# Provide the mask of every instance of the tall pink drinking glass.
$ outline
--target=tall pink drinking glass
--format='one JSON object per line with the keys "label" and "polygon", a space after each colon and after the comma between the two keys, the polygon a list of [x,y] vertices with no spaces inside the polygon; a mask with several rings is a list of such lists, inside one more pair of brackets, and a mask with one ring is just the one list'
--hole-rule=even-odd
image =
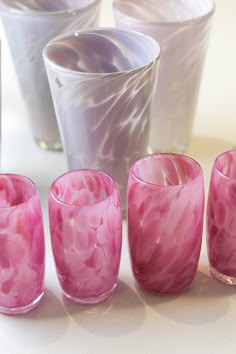
{"label": "tall pink drinking glass", "polygon": [[104,173],[94,170],[77,170],[67,173],[61,176],[52,184],[49,197],[49,211],[51,238],[52,248],[58,277],[64,296],[75,303],[88,304],[98,303],[108,298],[116,287],[118,276],[120,262],[122,238],[122,222],[120,202],[120,198],[118,188],[112,178]]}
{"label": "tall pink drinking glass", "polygon": [[214,163],[212,170],[208,201],[207,216],[207,243],[209,263],[210,272],[214,277],[223,282],[232,285],[236,285],[236,150],[232,150],[224,153],[217,157]]}
{"label": "tall pink drinking glass", "polygon": [[197,270],[201,246],[202,237],[204,202],[204,187],[202,170],[198,163],[185,155],[169,154],[155,154],[145,156],[135,162],[131,167],[129,176],[127,205],[128,211],[128,235],[130,255],[133,274],[137,282],[141,287],[154,293],[167,294],[180,292],[189,286],[193,280]]}
{"label": "tall pink drinking glass", "polygon": [[37,191],[33,182],[27,178],[23,176],[12,174],[0,174],[0,312],[2,313],[15,315],[25,313],[31,310],[38,304],[42,297],[44,292],[44,274],[45,258],[44,235],[41,208]]}

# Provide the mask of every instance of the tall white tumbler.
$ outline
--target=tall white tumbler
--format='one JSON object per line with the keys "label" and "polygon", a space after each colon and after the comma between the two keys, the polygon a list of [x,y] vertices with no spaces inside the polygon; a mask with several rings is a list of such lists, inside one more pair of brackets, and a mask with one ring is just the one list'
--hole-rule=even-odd
{"label": "tall white tumbler", "polygon": [[101,0],[0,0],[0,12],[11,52],[19,84],[29,118],[33,137],[37,144],[42,148],[52,150],[56,150],[61,149],[61,142],[56,118],[42,54],[43,48],[49,40],[65,31],[77,30],[83,28],[89,28],[97,25],[99,20],[100,6]]}
{"label": "tall white tumbler", "polygon": [[149,145],[152,152],[176,152],[185,153],[190,142],[202,75],[205,58],[207,50],[215,6],[213,0],[114,0],[113,10],[117,27],[135,30],[142,32],[151,36],[159,42],[161,47],[161,58],[157,92],[152,117],[152,125]]}
{"label": "tall white tumbler", "polygon": [[76,32],[61,36],[49,42],[44,51],[44,56],[63,143],[69,169],[86,168],[98,169],[109,174],[115,179],[119,186],[124,210],[129,167],[133,161],[147,152],[150,122],[150,114],[156,87],[160,50],[159,44],[152,38],[137,32],[120,30],[112,28],[103,28]]}

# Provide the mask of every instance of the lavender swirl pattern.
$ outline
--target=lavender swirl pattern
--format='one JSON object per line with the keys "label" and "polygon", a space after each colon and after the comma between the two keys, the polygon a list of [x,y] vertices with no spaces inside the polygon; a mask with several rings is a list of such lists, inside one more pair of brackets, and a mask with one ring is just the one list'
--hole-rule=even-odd
{"label": "lavender swirl pattern", "polygon": [[2,0],[1,2],[6,9],[10,7],[13,10],[27,11],[32,12],[32,11],[43,12],[53,12],[76,11],[80,11],[94,3],[94,0],[59,0],[52,2],[53,1],[43,0]]}
{"label": "lavender swirl pattern", "polygon": [[0,245],[0,312],[11,314],[25,313],[35,307],[42,297],[44,290],[44,235],[41,209],[39,199],[35,188],[32,182],[22,176],[14,175],[0,175]]}
{"label": "lavender swirl pattern", "polygon": [[208,202],[207,217],[207,241],[210,270],[213,276],[226,283],[236,285],[236,244],[235,240],[236,228],[236,197],[236,151],[229,151],[219,156],[215,162],[212,171],[211,179]]}
{"label": "lavender swirl pattern", "polygon": [[161,46],[161,60],[157,92],[155,100],[149,145],[152,151],[161,152],[171,151],[184,152],[189,145],[199,92],[206,53],[208,45],[214,10],[214,5],[212,0],[192,0],[188,1],[180,0],[164,0],[152,1],[139,0],[135,1],[127,0],[115,0],[113,9],[117,27],[135,30],[148,34],[157,40]]}
{"label": "lavender swirl pattern", "polygon": [[121,192],[121,197],[124,208],[125,202],[128,173],[131,162],[146,153],[149,136],[150,114],[156,87],[158,64],[160,49],[158,44],[151,38],[138,33],[113,29],[100,29],[94,31],[77,33],[61,37],[51,42],[45,50],[44,55],[64,148],[67,158],[69,169],[84,168],[98,169],[112,175],[118,184]]}
{"label": "lavender swirl pattern", "polygon": [[189,286],[193,280],[197,270],[200,253],[202,237],[204,202],[204,191],[202,171],[199,165],[194,161],[182,155],[166,154],[159,154],[155,155],[148,155],[135,162],[130,171],[128,186],[128,235],[131,264],[134,277],[140,286],[152,292],[166,294],[179,292]]}
{"label": "lavender swirl pattern", "polygon": [[61,147],[59,132],[44,63],[42,56],[43,49],[49,40],[63,32],[68,32],[75,30],[97,26],[98,24],[100,9],[100,0],[94,0],[52,1],[46,0],[36,1],[32,0],[16,1],[0,0],[0,11],[16,71],[19,83],[29,117],[33,136],[38,143],[52,149],[56,149]]}
{"label": "lavender swirl pattern", "polygon": [[58,276],[63,292],[67,298],[75,302],[84,303],[97,303],[106,299],[113,291],[116,285],[118,276],[121,252],[122,234],[122,225],[119,190],[110,177],[98,171],[92,170],[79,170],[70,172],[60,177],[52,184],[49,200],[49,210],[52,247]]}

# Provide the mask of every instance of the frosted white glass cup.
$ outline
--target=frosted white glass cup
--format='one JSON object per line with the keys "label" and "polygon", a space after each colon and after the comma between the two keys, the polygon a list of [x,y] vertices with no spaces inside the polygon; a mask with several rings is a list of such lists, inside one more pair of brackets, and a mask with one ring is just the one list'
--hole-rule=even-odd
{"label": "frosted white glass cup", "polygon": [[62,139],[63,147],[66,156],[69,169],[87,168],[100,170],[112,176],[116,181],[120,189],[122,204],[124,212],[129,167],[134,160],[146,153],[149,139],[150,115],[156,88],[157,75],[159,64],[160,46],[154,39],[141,33],[110,28],[103,28],[81,31],[63,35],[49,42],[44,51],[44,57]]}
{"label": "frosted white glass cup", "polygon": [[114,0],[113,9],[116,24],[119,28],[135,30],[142,32],[153,37],[160,43],[161,49],[161,58],[158,85],[153,113],[150,140],[149,144],[150,148],[150,152],[178,152],[185,153],[190,142],[195,113],[198,100],[200,86],[205,58],[207,50],[215,6],[212,0],[120,0]]}
{"label": "frosted white glass cup", "polygon": [[42,148],[52,150],[56,150],[61,149],[61,142],[51,95],[42,55],[42,51],[44,47],[49,40],[62,32],[92,27],[98,25],[101,0],[0,0],[0,12],[11,52],[19,84],[28,114],[33,136],[37,144]]}

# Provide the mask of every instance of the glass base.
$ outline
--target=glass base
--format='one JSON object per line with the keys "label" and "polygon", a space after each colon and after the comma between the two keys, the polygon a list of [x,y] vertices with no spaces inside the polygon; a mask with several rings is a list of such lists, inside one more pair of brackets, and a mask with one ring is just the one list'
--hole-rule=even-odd
{"label": "glass base", "polygon": [[190,287],[192,283],[192,280],[189,284],[179,290],[175,291],[164,292],[152,290],[153,289],[148,289],[144,287],[137,282],[136,283],[138,288],[147,293],[153,294],[154,295],[166,297],[170,296],[178,295],[187,291]]}
{"label": "glass base", "polygon": [[211,276],[222,282],[229,285],[234,285],[235,287],[236,283],[236,278],[232,277],[229,276],[221,273],[211,267],[209,267],[210,274],[213,275]]}
{"label": "glass base", "polygon": [[98,304],[104,301],[110,297],[115,289],[117,284],[115,284],[112,288],[103,294],[100,295],[95,297],[85,298],[76,298],[68,294],[63,291],[63,295],[64,295],[66,299],[74,303],[86,305]]}
{"label": "glass base", "polygon": [[47,141],[37,138],[35,138],[35,141],[36,143],[41,149],[51,151],[62,151],[62,146],[61,142],[51,142]]}
{"label": "glass base", "polygon": [[158,149],[154,147],[149,146],[148,148],[148,152],[149,154],[158,153],[173,153],[184,154],[186,153],[188,149],[188,145],[186,144],[180,144],[178,148],[174,148],[174,147],[167,149]]}
{"label": "glass base", "polygon": [[44,294],[43,292],[40,296],[31,303],[27,305],[21,307],[15,308],[8,308],[0,306],[0,313],[8,315],[18,315],[25,314],[31,311],[38,305],[42,298]]}

